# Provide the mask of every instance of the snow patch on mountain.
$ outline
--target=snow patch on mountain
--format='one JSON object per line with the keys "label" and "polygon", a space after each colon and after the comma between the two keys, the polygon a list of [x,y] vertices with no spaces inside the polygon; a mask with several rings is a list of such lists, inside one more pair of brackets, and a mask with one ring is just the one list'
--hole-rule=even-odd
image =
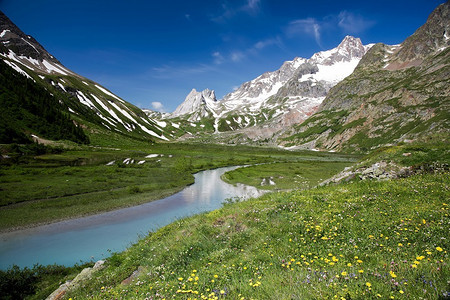
{"label": "snow patch on mountain", "polygon": [[101,91],[106,94],[118,100],[123,103],[124,103],[124,100],[121,99],[115,95],[104,88],[96,84],[95,87],[96,87]]}
{"label": "snow patch on mountain", "polygon": [[42,63],[45,66],[47,73],[51,74],[52,73],[57,73],[63,75],[68,75],[68,70],[61,66],[56,65],[51,63],[46,60],[43,60]]}
{"label": "snow patch on mountain", "polygon": [[27,73],[14,63],[10,61],[6,60],[3,60],[4,62],[16,71],[21,74],[34,81],[34,80],[31,76],[27,75],[29,74]]}
{"label": "snow patch on mountain", "polygon": [[354,58],[349,61],[345,61],[337,62],[333,64],[329,65],[325,65],[319,64],[318,67],[319,72],[311,74],[307,76],[305,75],[300,78],[299,82],[311,81],[313,83],[321,81],[325,81],[332,84],[336,84],[341,81],[352,73],[358,64],[361,58]]}

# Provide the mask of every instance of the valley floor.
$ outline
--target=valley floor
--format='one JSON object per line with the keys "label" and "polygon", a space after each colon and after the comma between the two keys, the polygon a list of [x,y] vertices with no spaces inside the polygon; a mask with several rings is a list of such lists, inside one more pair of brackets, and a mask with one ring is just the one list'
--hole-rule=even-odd
{"label": "valley floor", "polygon": [[[94,272],[91,277],[79,282],[65,295],[65,299],[326,299],[437,299],[450,297],[448,279],[450,275],[448,233],[450,229],[449,212],[450,186],[448,146],[445,142],[416,143],[384,148],[370,154],[346,170],[354,175],[349,182],[287,192],[271,193],[256,199],[229,201],[222,209],[179,220],[150,234],[122,253],[113,253],[100,270]],[[291,175],[300,175],[296,165],[315,158],[307,153],[276,153],[269,149],[261,149],[257,152],[241,152],[230,158],[229,147],[219,156],[215,147],[216,164],[235,162],[243,165],[246,160],[255,163],[269,162],[292,163]],[[359,180],[358,170],[366,170],[379,161],[389,162],[387,166],[402,166],[408,170],[407,177],[387,180]],[[353,158],[318,153],[317,161],[336,161]],[[251,178],[267,170],[262,169],[252,174],[259,166],[250,168],[239,176]],[[185,145],[180,153],[195,153]],[[61,276],[60,281],[74,278]]]}
{"label": "valley floor", "polygon": [[[288,164],[304,161],[339,161],[341,168],[354,162],[357,156],[331,153],[293,152],[270,148],[258,148],[254,147],[168,143],[149,145],[142,144],[132,145],[125,149],[109,148],[80,147],[59,153],[34,156],[29,155],[13,157],[0,160],[0,231],[8,231],[112,210],[144,203],[163,198],[179,191],[194,181],[193,173],[203,170],[227,166],[280,162]],[[313,180],[306,177],[306,181]]]}

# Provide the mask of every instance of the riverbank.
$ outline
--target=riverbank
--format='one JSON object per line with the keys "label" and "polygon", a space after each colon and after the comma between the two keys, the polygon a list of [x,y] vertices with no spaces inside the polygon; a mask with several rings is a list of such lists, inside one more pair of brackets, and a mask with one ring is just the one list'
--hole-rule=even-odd
{"label": "riverbank", "polygon": [[311,159],[321,160],[340,159],[353,162],[356,156],[331,153],[319,153],[308,151],[287,151],[270,148],[258,148],[239,146],[176,144],[159,144],[148,147],[140,147],[125,149],[74,149],[58,154],[50,154],[27,158],[21,156],[19,161],[13,163],[7,160],[2,160],[0,166],[1,177],[0,204],[0,232],[32,227],[64,220],[86,216],[140,204],[162,198],[179,191],[193,182],[193,174],[199,171],[234,165],[243,165],[272,162],[293,162]]}
{"label": "riverbank", "polygon": [[31,267],[37,263],[45,265],[55,264],[69,266],[81,261],[85,262],[104,259],[110,256],[112,252],[122,251],[142,237],[178,219],[220,208],[227,199],[243,199],[260,196],[262,192],[252,187],[241,185],[233,186],[223,182],[220,178],[223,173],[238,167],[227,167],[203,171],[195,174],[195,183],[178,193],[156,201],[91,216],[54,223],[44,226],[2,234],[0,234],[0,269],[5,269],[15,264],[21,267]]}

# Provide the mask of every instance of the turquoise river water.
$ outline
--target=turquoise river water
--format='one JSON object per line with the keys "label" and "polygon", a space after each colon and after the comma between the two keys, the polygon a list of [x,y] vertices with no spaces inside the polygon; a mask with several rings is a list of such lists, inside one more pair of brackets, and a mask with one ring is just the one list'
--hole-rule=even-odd
{"label": "turquoise river water", "polygon": [[227,167],[218,169],[205,171],[195,174],[195,183],[178,193],[163,199],[137,206],[77,219],[69,220],[29,229],[0,234],[0,269],[6,269],[14,264],[23,267],[30,267],[38,263],[43,265],[58,264],[69,266],[76,263],[99,260],[108,257],[111,252],[122,251],[150,231],[153,231],[180,218],[220,208],[225,199],[235,197],[242,197],[246,198],[259,196],[262,192],[253,187],[241,185],[234,186],[223,182],[220,178],[222,174],[238,167]]}

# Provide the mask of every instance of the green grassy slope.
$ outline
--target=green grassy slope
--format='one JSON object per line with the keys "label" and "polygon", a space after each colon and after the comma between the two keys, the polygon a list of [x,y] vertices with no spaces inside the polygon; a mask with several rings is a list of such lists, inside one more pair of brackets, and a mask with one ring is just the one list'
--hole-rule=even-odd
{"label": "green grassy slope", "polygon": [[0,59],[0,143],[31,143],[31,139],[30,134],[36,134],[47,139],[62,140],[70,140],[79,143],[89,143],[89,139],[80,127],[75,125],[70,118],[68,109],[57,100],[59,99],[51,94],[42,86],[20,74],[8,66]]}
{"label": "green grassy slope", "polygon": [[[271,194],[253,200],[227,205],[223,209],[178,221],[151,234],[123,253],[115,254],[108,260],[107,267],[69,296],[75,299],[93,298],[98,299],[118,298],[131,299],[155,298],[160,299],[318,299],[342,298],[349,299],[413,299],[424,298],[433,300],[448,294],[449,258],[449,173],[435,175],[423,174],[404,179],[380,182],[371,181],[324,187],[310,190]],[[140,275],[129,285],[120,283],[140,267]]]}

